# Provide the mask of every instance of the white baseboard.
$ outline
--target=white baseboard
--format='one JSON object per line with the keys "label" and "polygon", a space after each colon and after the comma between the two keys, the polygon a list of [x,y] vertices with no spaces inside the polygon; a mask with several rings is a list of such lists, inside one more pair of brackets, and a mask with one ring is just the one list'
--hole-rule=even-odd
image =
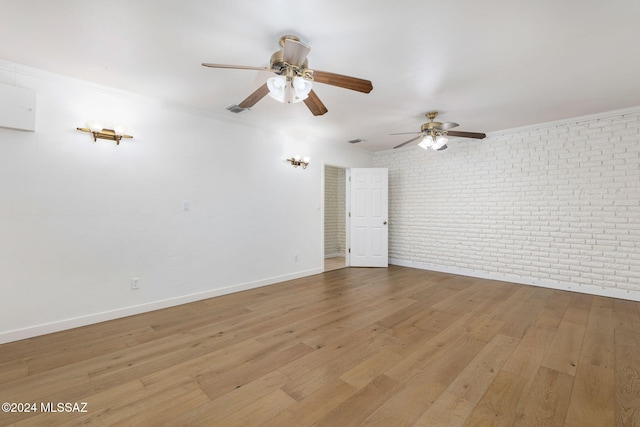
{"label": "white baseboard", "polygon": [[308,276],[323,273],[323,268],[318,268],[276,277],[224,287],[187,295],[112,310],[58,321],[0,333],[0,344],[11,342],[88,325],[175,306],[219,296],[260,287]]}
{"label": "white baseboard", "polygon": [[421,262],[390,258],[389,263],[395,265],[409,267],[426,270],[435,271],[466,276],[514,283],[582,293],[607,297],[636,301],[640,301],[640,293],[628,290],[573,283],[565,283],[553,281],[548,281],[537,279],[497,273],[493,273],[453,267],[439,266]]}
{"label": "white baseboard", "polygon": [[[266,279],[214,289],[208,291],[171,298],[123,308],[58,321],[26,328],[0,333],[0,344],[11,342],[97,323],[193,302],[227,294],[269,285],[321,273],[322,269],[318,268]],[[635,301],[640,301],[640,293],[625,290],[578,284],[547,281],[531,278],[478,271],[453,267],[439,266],[421,262],[389,258],[389,264],[439,272],[515,283],[589,294]]]}

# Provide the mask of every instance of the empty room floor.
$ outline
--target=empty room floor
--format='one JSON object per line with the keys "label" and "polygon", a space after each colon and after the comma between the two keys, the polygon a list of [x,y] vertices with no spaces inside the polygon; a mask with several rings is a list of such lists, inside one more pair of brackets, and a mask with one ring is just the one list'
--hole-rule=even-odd
{"label": "empty room floor", "polygon": [[[0,345],[0,402],[37,404],[36,411],[0,412],[0,425],[33,426],[79,425],[326,426],[368,425],[385,426],[509,426],[513,425],[640,426],[640,303],[616,299],[392,266],[387,269],[346,268],[246,291],[12,343]],[[42,411],[59,403],[79,404],[86,412]]]}
{"label": "empty room floor", "polygon": [[346,267],[345,266],[345,257],[343,256],[337,256],[335,257],[325,258],[324,263],[324,271],[326,272],[342,268]]}

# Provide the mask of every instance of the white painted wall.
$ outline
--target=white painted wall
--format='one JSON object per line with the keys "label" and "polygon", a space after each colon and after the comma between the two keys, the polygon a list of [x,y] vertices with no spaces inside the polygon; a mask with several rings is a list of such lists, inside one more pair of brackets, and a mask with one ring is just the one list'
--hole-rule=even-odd
{"label": "white painted wall", "polygon": [[640,108],[507,132],[480,141],[459,139],[450,143],[448,150],[440,152],[426,151],[416,147],[375,153],[374,166],[389,168],[390,186],[390,263],[403,265],[631,299],[640,300]]}
{"label": "white painted wall", "polygon": [[[158,101],[1,61],[0,82],[37,90],[37,117],[35,133],[0,128],[0,343],[321,272],[323,256],[321,164],[344,162],[354,167],[371,167],[373,154],[349,147],[344,148],[321,141],[292,139],[285,135],[241,126],[168,106]],[[116,146],[114,142],[101,140],[95,144],[89,134],[75,130],[95,118],[108,123],[123,123],[134,137]],[[283,159],[297,153],[313,157],[308,169],[294,168]],[[130,290],[131,278],[140,278],[140,290]],[[183,201],[189,201],[190,211],[183,211]]]}

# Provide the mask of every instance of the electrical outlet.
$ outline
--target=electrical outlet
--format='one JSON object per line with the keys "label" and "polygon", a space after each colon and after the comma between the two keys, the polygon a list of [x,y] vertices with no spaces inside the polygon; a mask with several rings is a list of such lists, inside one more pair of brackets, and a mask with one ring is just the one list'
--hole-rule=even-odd
{"label": "electrical outlet", "polygon": [[132,278],[131,281],[131,290],[138,290],[140,286],[140,279],[138,278]]}

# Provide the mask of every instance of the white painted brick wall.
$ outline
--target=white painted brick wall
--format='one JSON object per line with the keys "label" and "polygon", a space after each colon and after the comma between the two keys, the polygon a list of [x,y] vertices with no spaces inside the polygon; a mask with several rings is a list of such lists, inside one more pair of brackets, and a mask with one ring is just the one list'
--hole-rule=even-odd
{"label": "white painted brick wall", "polygon": [[374,166],[389,168],[389,254],[392,262],[413,263],[485,277],[520,279],[522,283],[542,284],[591,292],[596,288],[607,294],[635,293],[640,299],[640,112],[634,111],[624,114],[587,119],[530,130],[520,130],[493,136],[481,141],[464,139],[452,140],[444,152],[425,151],[418,147],[375,153]]}
{"label": "white painted brick wall", "polygon": [[346,174],[344,169],[329,166],[325,166],[325,189],[324,202],[325,206],[324,211],[324,225],[325,229],[324,252],[325,257],[340,255],[344,256],[345,252],[345,209]]}

